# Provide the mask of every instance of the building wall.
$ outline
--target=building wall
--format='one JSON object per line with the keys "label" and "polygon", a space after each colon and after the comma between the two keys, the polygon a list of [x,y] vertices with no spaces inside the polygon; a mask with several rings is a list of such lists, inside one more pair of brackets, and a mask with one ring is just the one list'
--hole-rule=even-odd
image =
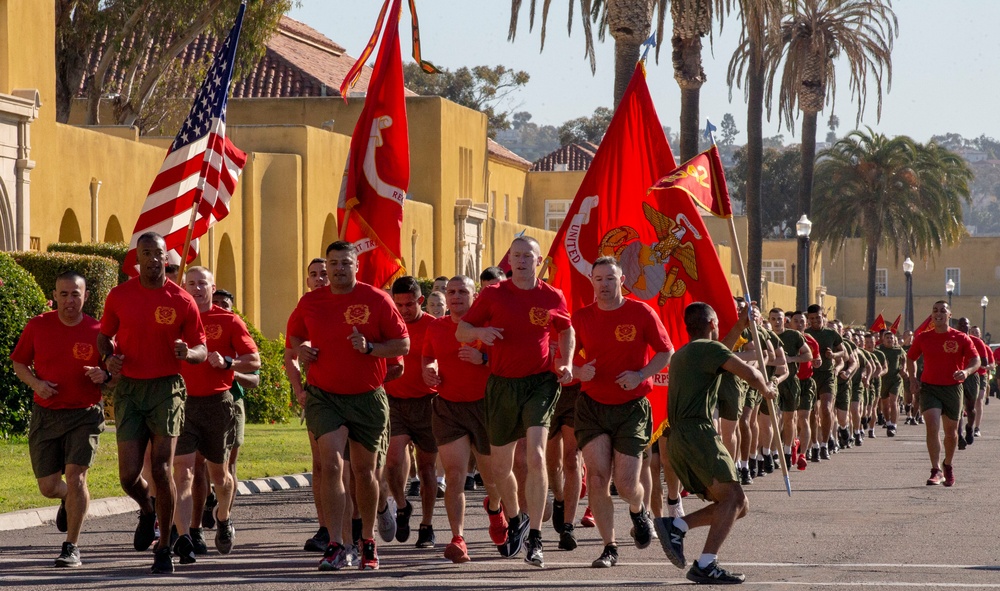
{"label": "building wall", "polygon": [[488,188],[485,201],[474,198],[474,202],[484,202],[489,204],[489,214],[497,219],[525,226],[542,227],[541,220],[533,215],[530,210],[530,203],[526,181],[529,174],[526,168],[507,163],[491,157],[488,162]]}
{"label": "building wall", "polygon": [[587,171],[547,172],[533,171],[527,174],[527,181],[525,201],[525,206],[528,222],[536,227],[545,228],[545,200],[573,200]]}

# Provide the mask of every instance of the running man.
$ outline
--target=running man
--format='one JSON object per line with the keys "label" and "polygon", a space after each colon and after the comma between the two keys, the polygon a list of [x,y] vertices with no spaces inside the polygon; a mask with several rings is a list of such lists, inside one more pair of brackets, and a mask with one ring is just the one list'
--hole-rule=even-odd
{"label": "running man", "polygon": [[884,329],[881,335],[881,344],[875,349],[885,356],[887,367],[887,373],[883,376],[880,397],[884,400],[887,432],[887,437],[895,437],[897,430],[897,424],[899,408],[899,397],[903,384],[907,377],[905,363],[905,353],[898,343],[895,333]]}
{"label": "running man", "polygon": [[89,295],[84,278],[73,270],[57,275],[52,298],[58,309],[38,315],[27,323],[10,357],[16,376],[34,391],[29,433],[29,454],[39,490],[46,498],[61,499],[56,520],[57,529],[67,534],[55,563],[56,567],[77,567],[82,565],[78,541],[89,503],[87,473],[95,458],[99,437],[105,428],[101,386],[111,381],[111,374],[99,366],[100,358],[95,345],[101,323],[81,311]]}
{"label": "running man", "polygon": [[584,352],[586,363],[574,367],[574,373],[581,381],[581,392],[577,398],[575,432],[587,466],[588,499],[604,544],[603,552],[591,565],[596,568],[608,568],[618,563],[618,551],[614,528],[614,506],[610,491],[612,472],[619,496],[628,504],[636,548],[645,549],[651,542],[653,530],[650,514],[644,503],[645,493],[640,477],[643,456],[653,431],[650,404],[646,397],[653,390],[652,377],[668,365],[674,349],[661,320],[647,304],[622,296],[622,269],[614,257],[600,257],[593,264],[591,276],[596,302],[574,312],[572,318],[578,348]]}
{"label": "running man", "polygon": [[802,334],[793,328],[786,328],[785,313],[781,308],[772,308],[769,312],[769,318],[773,331],[778,337],[781,342],[788,368],[789,377],[779,384],[778,408],[781,412],[782,439],[786,464],[790,468],[793,462],[792,455],[792,446],[796,436],[796,415],[802,394],[800,382],[797,378],[799,364],[811,362],[812,358],[812,353]]}
{"label": "running man", "polygon": [[320,570],[339,570],[348,564],[348,553],[343,537],[345,490],[343,476],[345,448],[349,446],[353,476],[357,493],[355,498],[362,520],[360,570],[379,569],[374,533],[379,491],[376,469],[377,458],[389,420],[389,409],[383,385],[386,375],[387,360],[406,355],[410,347],[406,327],[389,295],[382,290],[357,281],[357,255],[352,243],[337,240],[328,246],[326,263],[330,287],[309,292],[301,298],[289,321],[289,338],[301,361],[308,364],[305,413],[308,430],[317,441],[323,477],[313,483],[323,488],[323,506],[331,540],[319,565]]}
{"label": "running man", "polygon": [[[963,382],[980,367],[979,354],[969,336],[949,326],[951,311],[947,301],[936,301],[931,314],[933,329],[916,335],[907,354],[907,373],[910,377],[910,392],[919,392],[922,415],[926,426],[926,442],[931,464],[931,475],[926,484],[952,486],[955,482],[953,458],[959,435],[958,424],[963,411]],[[944,431],[944,461],[940,464],[941,446],[939,436],[942,426]],[[917,360],[923,357],[923,371],[917,381]]]}
{"label": "running man", "polygon": [[[486,392],[487,415],[493,467],[499,498],[490,496],[489,511],[495,511],[502,505],[509,522],[507,542],[497,547],[502,556],[510,557],[518,554],[527,533],[525,561],[539,567],[543,566],[541,527],[548,486],[545,459],[549,424],[560,393],[560,383],[570,383],[573,378],[570,358],[575,350],[575,340],[565,299],[561,291],[539,280],[535,274],[542,260],[539,243],[532,237],[522,236],[514,239],[509,250],[513,273],[511,280],[484,288],[460,324],[455,336],[459,341],[469,343],[480,341],[487,346],[491,373]],[[513,474],[514,454],[518,439],[526,436],[527,476],[524,483],[527,506],[522,508],[517,499],[519,485]],[[559,357],[553,363],[550,357],[550,336],[554,330],[558,336]]]}
{"label": "running man", "polygon": [[[133,539],[135,551],[144,551],[152,544],[157,513],[163,517],[165,525],[173,519],[176,491],[170,475],[177,439],[181,435],[185,419],[186,386],[180,374],[182,363],[195,364],[204,362],[207,356],[206,337],[196,302],[184,289],[166,278],[164,270],[167,254],[163,237],[154,233],[144,233],[136,243],[139,276],[113,288],[106,299],[97,346],[111,373],[121,377],[115,389],[115,413],[120,481],[123,489],[139,506],[139,522]],[[155,552],[152,574],[164,574],[174,572],[168,534],[160,536]],[[152,475],[157,491],[154,507],[141,472],[145,450],[150,441]]]}
{"label": "running man", "polygon": [[670,461],[685,488],[710,502],[708,506],[684,517],[655,519],[655,527],[665,554],[676,567],[683,568],[686,564],[684,553],[684,537],[691,528],[710,526],[702,555],[692,565],[687,574],[688,579],[697,583],[731,584],[745,582],[744,574],[731,573],[719,566],[718,553],[735,522],[747,514],[749,505],[740,485],[733,461],[723,445],[712,420],[721,373],[727,371],[737,374],[766,398],[773,399],[777,396],[776,386],[767,380],[760,371],[739,359],[730,349],[750,319],[744,314],[723,341],[719,342],[718,316],[708,303],[696,302],[686,307],[684,319],[687,331],[692,340],[674,354],[671,361],[671,391],[668,401],[669,439],[668,452]]}
{"label": "running man", "polygon": [[819,343],[821,364],[813,369],[813,378],[817,387],[818,409],[818,422],[819,432],[815,434],[812,455],[824,460],[829,460],[833,450],[829,443],[833,437],[834,405],[836,394],[837,377],[833,370],[839,362],[845,361],[847,356],[841,335],[835,330],[825,326],[822,308],[816,304],[810,304],[806,314],[808,325],[804,333],[811,336]]}
{"label": "running man", "polygon": [[[977,404],[981,383],[980,373],[978,371],[968,376],[963,383],[963,404],[967,417],[960,417],[958,449],[962,450],[973,443],[975,438],[974,428],[977,417]],[[989,363],[988,347],[980,338],[970,335],[971,323],[967,317],[961,317],[956,324],[956,328],[970,337],[977,351],[980,362],[980,369],[988,368]],[[961,431],[964,422],[964,437]]]}

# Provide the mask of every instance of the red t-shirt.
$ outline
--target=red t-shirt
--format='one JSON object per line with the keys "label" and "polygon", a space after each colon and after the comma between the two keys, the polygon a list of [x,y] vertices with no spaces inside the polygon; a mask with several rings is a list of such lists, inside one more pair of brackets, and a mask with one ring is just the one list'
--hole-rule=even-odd
{"label": "red t-shirt", "polygon": [[[452,402],[474,402],[484,398],[486,385],[490,373],[489,366],[485,364],[477,365],[459,359],[458,353],[463,345],[455,337],[458,325],[449,315],[433,320],[427,329],[422,348],[422,356],[437,361],[441,383],[438,387],[438,396]],[[487,348],[478,342],[470,345],[482,352]]]}
{"label": "red t-shirt", "polygon": [[488,351],[491,374],[512,379],[550,371],[550,330],[561,332],[571,327],[570,317],[564,296],[560,290],[540,281],[534,289],[526,290],[518,288],[511,280],[484,288],[462,320],[476,327],[490,326],[503,329],[502,339],[497,339]]}
{"label": "red t-shirt", "polygon": [[615,382],[617,378],[623,371],[638,371],[646,365],[655,353],[671,351],[673,347],[665,328],[656,313],[645,303],[627,298],[622,306],[614,310],[603,310],[595,303],[575,311],[572,317],[572,323],[576,333],[577,347],[585,349],[588,361],[594,361],[595,375],[593,380],[582,382],[582,391],[599,403],[613,405],[622,404],[648,395],[653,389],[652,379],[645,379],[635,390],[625,390]]}
{"label": "red t-shirt", "polygon": [[297,320],[296,316],[299,312],[299,308],[297,306],[292,312],[286,324],[285,343],[285,348],[287,349],[291,348],[290,338],[288,333],[291,327]]}
{"label": "red t-shirt", "polygon": [[378,343],[408,337],[406,326],[388,294],[367,284],[357,283],[349,294],[333,294],[329,288],[309,292],[302,297],[289,320],[288,336],[310,341],[312,347],[319,350],[317,361],[310,364],[307,379],[308,383],[327,392],[345,395],[359,394],[371,391],[383,385],[386,373],[387,359],[362,353],[354,349],[349,338],[355,327],[369,342]]}
{"label": "red t-shirt", "polygon": [[986,354],[986,359],[983,363],[978,371],[979,375],[986,375],[988,372],[987,365],[991,365],[995,363],[995,357],[991,347],[984,343]]}
{"label": "red t-shirt", "polygon": [[[236,357],[257,351],[256,345],[242,320],[235,314],[213,305],[209,310],[201,314],[206,336],[206,345],[209,352],[216,352],[223,356]],[[207,361],[199,364],[182,364],[181,373],[185,381],[188,396],[207,396],[229,390],[232,386],[235,371],[212,367]]]}
{"label": "red t-shirt", "polygon": [[[804,363],[800,363],[797,374],[797,378],[801,380],[805,380],[812,377],[814,369],[811,362],[806,362]],[[817,360],[820,356],[820,347],[818,341],[813,337],[807,334],[803,333],[802,334],[812,353],[812,357]]]}
{"label": "red t-shirt", "polygon": [[976,371],[980,375],[986,375],[986,368],[989,362],[989,355],[990,357],[989,347],[978,337],[969,335],[975,346],[981,361],[980,368]]}
{"label": "red t-shirt", "polygon": [[907,354],[908,359],[916,361],[923,353],[924,365],[920,381],[934,385],[954,385],[959,383],[954,380],[953,375],[956,371],[964,370],[970,359],[979,355],[971,337],[953,328],[949,328],[944,332],[940,333],[935,330],[926,331],[916,335]]}
{"label": "red t-shirt", "polygon": [[134,278],[113,288],[107,297],[101,323],[101,333],[116,340],[116,353],[124,355],[122,374],[133,379],[150,379],[179,374],[183,362],[175,357],[174,341],[181,338],[190,348],[205,343],[205,333],[196,302],[185,290],[169,280],[159,289],[147,289],[141,285],[139,278]]}
{"label": "red t-shirt", "polygon": [[86,314],[76,326],[67,326],[60,320],[56,311],[50,311],[30,319],[21,334],[15,348],[9,357],[12,361],[33,367],[35,374],[41,379],[56,384],[57,395],[45,400],[35,393],[34,402],[48,409],[73,409],[88,408],[100,402],[102,397],[100,387],[92,382],[86,375],[85,366],[100,366],[100,356],[96,347],[96,341],[100,328],[100,322]]}
{"label": "red t-shirt", "polygon": [[427,313],[423,313],[416,321],[405,324],[410,340],[410,350],[402,359],[404,371],[401,377],[385,384],[386,394],[398,398],[421,398],[435,394],[435,389],[426,385],[423,380],[421,364],[426,333],[430,324],[434,321],[434,317]]}

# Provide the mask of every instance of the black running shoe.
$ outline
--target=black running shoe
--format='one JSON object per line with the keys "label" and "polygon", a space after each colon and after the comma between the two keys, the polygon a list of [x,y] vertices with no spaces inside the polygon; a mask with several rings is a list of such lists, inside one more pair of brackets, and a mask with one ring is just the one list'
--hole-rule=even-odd
{"label": "black running shoe", "polygon": [[895,437],[896,435],[896,427],[891,425],[887,428],[886,433],[887,437]]}
{"label": "black running shoe", "polygon": [[701,584],[740,584],[745,582],[745,575],[741,573],[731,573],[719,566],[717,561],[714,561],[705,568],[700,568],[696,560],[687,574],[687,579],[693,582]]}
{"label": "black running shoe", "polygon": [[196,562],[194,546],[191,536],[188,534],[180,535],[177,540],[173,545],[174,552],[179,558],[181,564],[191,564]]}
{"label": "black running shoe", "polygon": [[482,475],[477,471],[475,474],[474,478],[475,482],[478,487],[482,488],[485,486],[482,477]]}
{"label": "black running shoe", "polygon": [[58,531],[64,533],[68,531],[68,520],[65,503],[65,499],[62,499],[56,516],[55,523]]}
{"label": "black running shoe", "polygon": [[753,484],[753,478],[751,477],[750,472],[748,467],[743,467],[739,468],[741,485],[746,486]]}
{"label": "black running shoe", "polygon": [[529,529],[529,518],[527,514],[523,513],[510,519],[508,523],[507,541],[503,544],[497,546],[501,555],[508,558],[513,557],[520,553]]}
{"label": "black running shoe", "polygon": [[411,503],[408,502],[404,508],[398,508],[396,516],[396,533],[395,538],[397,542],[402,543],[406,542],[409,538],[411,531],[409,522],[413,508]]}
{"label": "black running shoe", "polygon": [[419,524],[418,536],[416,544],[416,548],[433,548],[436,542],[434,531],[432,525]]}
{"label": "black running shoe", "polygon": [[771,455],[764,455],[762,462],[762,467],[759,471],[766,474],[770,474],[774,472],[774,463],[773,459]]}
{"label": "black running shoe", "polygon": [[609,487],[611,497],[615,497],[619,495],[617,488],[614,482],[612,480]]}
{"label": "black running shoe", "polygon": [[82,563],[79,550],[77,546],[69,542],[64,542],[62,545],[61,553],[55,560],[55,567],[78,567],[82,565]]}
{"label": "black running shoe", "polygon": [[214,515],[214,509],[218,503],[217,497],[214,492],[211,492],[206,499],[202,517],[202,526],[206,529],[213,529],[217,523]]}
{"label": "black running shoe", "polygon": [[[134,549],[137,551],[144,551],[148,549],[153,542],[156,536],[155,528],[156,518],[155,511],[145,514],[140,511],[138,523],[134,536]],[[167,552],[169,556],[169,548]]]}
{"label": "black running shoe", "polygon": [[195,555],[205,555],[208,551],[206,542],[204,536],[203,528],[190,528],[190,535],[194,550]]}
{"label": "black running shoe", "polygon": [[811,448],[809,451],[809,461],[817,464],[820,460],[820,448]]}
{"label": "black running shoe", "polygon": [[540,536],[533,536],[529,535],[525,544],[525,556],[524,561],[529,564],[539,567],[544,567],[543,546],[542,541]]}
{"label": "black running shoe", "polygon": [[315,552],[325,552],[330,542],[330,536],[326,527],[320,527],[314,535],[305,542],[304,547],[304,551]]}
{"label": "black running shoe", "polygon": [[630,513],[630,517],[633,525],[632,534],[636,548],[643,549],[649,546],[652,539],[653,527],[649,514],[643,506],[638,513]]}
{"label": "black running shoe", "polygon": [[420,498],[420,483],[419,479],[415,478],[410,482],[406,495],[406,496]]}
{"label": "black running shoe", "polygon": [[217,528],[215,540],[215,544],[218,551],[222,554],[229,554],[232,549],[236,532],[232,522],[232,518],[230,515],[230,519],[225,521],[217,520]]}
{"label": "black running shoe", "polygon": [[757,464],[757,460],[752,457],[748,461],[748,467],[750,478],[752,479],[758,476]]}
{"label": "black running shoe", "polygon": [[967,445],[971,445],[974,443],[975,437],[972,425],[966,425],[965,434],[965,440]]}
{"label": "black running shoe", "polygon": [[819,449],[819,460],[829,460],[830,458],[829,448],[825,446],[821,446]]}
{"label": "black running shoe", "polygon": [[967,446],[966,439],[960,434],[958,437],[958,450],[965,450]]}
{"label": "black running shoe", "polygon": [[571,551],[577,549],[578,543],[575,537],[574,528],[573,524],[569,523],[565,523],[560,534],[560,539],[558,545],[559,550]]}
{"label": "black running shoe", "polygon": [[154,561],[151,570],[151,574],[172,574],[174,570],[174,567],[171,555],[171,551],[169,547],[162,548],[157,548],[154,553]]}
{"label": "black running shoe", "polygon": [[654,520],[654,526],[664,552],[673,565],[679,568],[683,568],[686,563],[684,555],[684,542],[685,532],[681,531],[674,523],[674,518],[658,518]]}
{"label": "black running shoe", "polygon": [[614,544],[610,544],[605,546],[603,551],[599,558],[592,562],[592,568],[609,568],[616,565],[618,561],[618,547]]}
{"label": "black running shoe", "polygon": [[785,464],[786,468],[790,468],[792,465],[792,457],[790,453],[788,454],[784,454]]}
{"label": "black running shoe", "polygon": [[560,501],[554,500],[552,506],[552,523],[556,532],[562,534],[565,523],[565,501]]}
{"label": "black running shoe", "polygon": [[475,491],[476,489],[476,483],[474,477],[467,475],[465,479],[464,490],[468,492]]}
{"label": "black running shoe", "polygon": [[855,446],[861,447],[863,444],[862,438],[860,433],[855,433],[854,436],[854,440]]}

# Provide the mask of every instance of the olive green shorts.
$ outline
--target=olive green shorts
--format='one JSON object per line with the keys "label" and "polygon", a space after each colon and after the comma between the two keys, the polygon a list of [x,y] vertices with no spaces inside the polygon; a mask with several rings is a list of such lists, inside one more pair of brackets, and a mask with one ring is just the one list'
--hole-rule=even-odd
{"label": "olive green shorts", "polygon": [[435,395],[432,405],[432,429],[437,446],[442,446],[453,442],[463,437],[468,437],[472,448],[480,455],[490,455],[491,448],[486,427],[485,404],[483,399],[472,402],[453,402]]}
{"label": "olive green shorts", "polygon": [[893,396],[899,396],[902,384],[902,380],[898,376],[894,379],[883,379],[882,385],[880,393],[880,398],[884,399]]}
{"label": "olive green shorts", "polygon": [[731,421],[738,421],[744,406],[747,388],[745,382],[728,372],[722,374],[718,391],[718,410],[720,418]]}
{"label": "olive green shorts", "polygon": [[850,401],[853,405],[853,403],[860,403],[863,401],[864,397],[863,387],[860,378],[856,381],[852,381],[850,387]]}
{"label": "olive green shorts", "polygon": [[63,473],[67,464],[89,467],[93,465],[100,436],[105,426],[103,405],[99,404],[83,409],[49,409],[34,403],[32,409],[29,426],[29,454],[35,479]]}
{"label": "olive green shorts", "polygon": [[577,398],[575,433],[578,447],[582,449],[590,442],[602,435],[609,435],[613,449],[621,454],[640,458],[652,438],[652,425],[651,408],[648,400],[644,397],[621,404],[611,405],[598,402],[584,392]]}
{"label": "olive green shorts", "polygon": [[830,371],[823,371],[815,369],[812,378],[816,384],[817,397],[828,393],[834,395],[836,394],[837,380],[835,375]]}
{"label": "olive green shorts", "polygon": [[348,428],[348,438],[360,444],[373,453],[383,452],[388,443],[386,435],[389,425],[389,406],[384,389],[380,387],[372,391],[354,395],[345,395],[329,393],[312,385],[306,385],[307,394],[305,411],[307,428],[314,438],[318,439],[324,435],[344,427]]}
{"label": "olive green shorts", "polygon": [[519,378],[507,378],[491,375],[488,380],[485,394],[487,426],[491,445],[499,447],[512,443],[525,436],[529,427],[540,426],[548,429],[557,404],[561,389],[555,374],[547,371],[541,373]]}
{"label": "olive green shorts", "polygon": [[181,434],[177,441],[175,455],[180,456],[200,452],[207,461],[217,464],[224,464],[228,462],[228,456],[235,437],[235,417],[233,396],[229,391],[207,396],[188,396],[185,405],[185,423]]}
{"label": "olive green shorts", "polygon": [[977,400],[980,387],[980,376],[974,372],[962,384],[964,406],[967,408],[973,408]]}
{"label": "olive green shorts", "polygon": [[816,385],[814,380],[811,377],[804,380],[799,380],[800,390],[799,404],[796,410],[807,411],[812,410],[816,399]]}
{"label": "olive green shorts", "polygon": [[673,425],[667,438],[667,454],[676,474],[687,491],[703,497],[713,482],[739,482],[735,466],[732,459],[712,425],[708,423],[682,424],[680,429]]}
{"label": "olive green shorts", "polygon": [[234,413],[235,423],[234,438],[232,447],[241,447],[245,440],[245,431],[246,413],[244,400],[242,397],[234,400]]}
{"label": "olive green shorts", "polygon": [[117,441],[148,440],[154,435],[165,437],[180,437],[185,419],[186,386],[180,375],[149,379],[134,379],[122,376],[115,389],[114,405]]}
{"label": "olive green shorts", "polygon": [[755,389],[748,387],[746,393],[744,397],[744,408],[752,408],[760,405],[763,399],[759,391]]}
{"label": "olive green shorts", "polygon": [[792,412],[798,409],[800,401],[801,391],[799,380],[793,376],[789,376],[779,384],[777,401],[778,407],[781,412]]}
{"label": "olive green shorts", "polygon": [[582,384],[578,383],[567,386],[563,386],[550,423],[549,440],[559,435],[563,426],[574,429],[575,425],[576,402],[581,390]]}
{"label": "olive green shorts", "polygon": [[399,398],[388,395],[389,415],[389,427],[390,437],[408,436],[415,446],[426,453],[437,453],[437,446],[432,428],[432,401],[437,395],[429,395],[418,398]]}
{"label": "olive green shorts", "polygon": [[949,385],[935,385],[922,382],[920,389],[920,409],[922,414],[931,409],[940,409],[943,415],[954,421],[959,421],[963,412],[963,397],[961,384]]}
{"label": "olive green shorts", "polygon": [[837,383],[835,401],[835,408],[841,411],[845,411],[849,410],[851,394],[851,387],[850,382],[837,379]]}

